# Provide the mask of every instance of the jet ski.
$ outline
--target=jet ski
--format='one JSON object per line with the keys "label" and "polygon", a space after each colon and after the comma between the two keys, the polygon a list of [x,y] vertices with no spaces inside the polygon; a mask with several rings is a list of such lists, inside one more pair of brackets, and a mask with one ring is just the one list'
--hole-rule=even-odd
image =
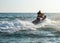
{"label": "jet ski", "polygon": [[31,22],[34,24],[38,24],[43,22],[43,20],[39,20],[37,19]]}
{"label": "jet ski", "polygon": [[43,22],[46,18],[46,16],[43,17],[45,18],[38,18],[31,22],[34,24],[38,24]]}

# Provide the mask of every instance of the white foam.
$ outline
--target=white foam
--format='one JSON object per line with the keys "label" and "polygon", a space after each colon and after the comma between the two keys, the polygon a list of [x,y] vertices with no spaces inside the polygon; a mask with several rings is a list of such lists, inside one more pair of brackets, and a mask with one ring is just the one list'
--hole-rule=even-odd
{"label": "white foam", "polygon": [[[0,31],[3,32],[15,32],[21,30],[37,30],[37,28],[40,28],[45,27],[43,28],[48,27],[50,27],[58,28],[60,25],[57,24],[60,24],[55,21],[53,21],[49,19],[47,19],[41,23],[37,25],[35,25],[31,22],[27,21],[24,21],[17,19],[13,21],[2,21],[0,24]],[[60,29],[56,29],[56,30],[60,30]],[[54,27],[54,26],[55,26],[56,27]]]}

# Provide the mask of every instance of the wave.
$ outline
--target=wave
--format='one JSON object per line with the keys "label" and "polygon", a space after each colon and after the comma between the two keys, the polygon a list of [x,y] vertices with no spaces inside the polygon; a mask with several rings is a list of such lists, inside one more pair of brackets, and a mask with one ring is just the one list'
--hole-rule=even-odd
{"label": "wave", "polygon": [[47,19],[43,21],[44,22],[37,24],[39,25],[34,25],[33,23],[29,21],[25,21],[18,19],[11,21],[0,21],[0,32],[7,32],[11,33],[22,30],[38,30],[39,27],[39,29],[46,28],[51,28],[51,27],[55,29],[56,30],[60,31],[59,27],[60,29],[59,25],[60,27],[59,22],[55,21],[53,21],[47,18]]}

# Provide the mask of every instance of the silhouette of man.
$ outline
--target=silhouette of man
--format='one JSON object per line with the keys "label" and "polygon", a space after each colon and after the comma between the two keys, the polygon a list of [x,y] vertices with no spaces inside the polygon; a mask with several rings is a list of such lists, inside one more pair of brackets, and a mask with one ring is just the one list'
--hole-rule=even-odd
{"label": "silhouette of man", "polygon": [[46,19],[46,15],[44,15],[43,12],[42,14],[40,10],[37,14],[37,20],[42,20]]}
{"label": "silhouette of man", "polygon": [[36,20],[35,20],[31,23],[37,24],[41,21],[46,19],[46,15],[44,15],[43,12],[42,14],[40,10],[37,14],[37,16]]}

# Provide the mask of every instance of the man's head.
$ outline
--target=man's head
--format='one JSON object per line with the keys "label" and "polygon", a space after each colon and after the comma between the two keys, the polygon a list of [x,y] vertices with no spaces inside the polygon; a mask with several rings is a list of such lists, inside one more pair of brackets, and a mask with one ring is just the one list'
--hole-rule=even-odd
{"label": "man's head", "polygon": [[40,11],[37,13],[39,17],[41,17],[45,14],[41,13],[41,11]]}
{"label": "man's head", "polygon": [[41,14],[41,11],[40,11],[36,14]]}

